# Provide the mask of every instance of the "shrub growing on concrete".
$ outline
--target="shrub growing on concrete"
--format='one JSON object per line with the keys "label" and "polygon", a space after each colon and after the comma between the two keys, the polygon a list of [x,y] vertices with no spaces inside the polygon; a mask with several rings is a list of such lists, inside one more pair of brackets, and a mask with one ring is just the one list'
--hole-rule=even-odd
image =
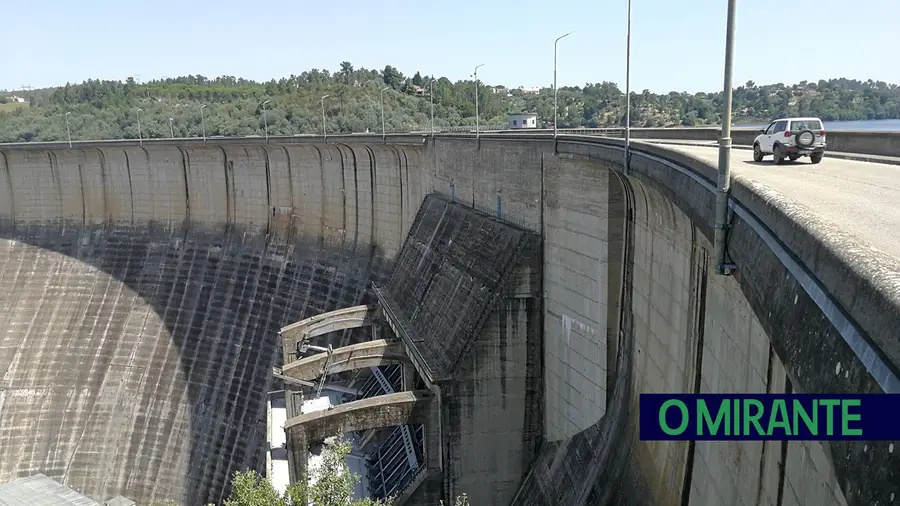
{"label": "shrub growing on concrete", "polygon": [[[283,495],[279,495],[269,481],[252,470],[241,472],[235,472],[232,482],[232,492],[223,506],[387,506],[393,502],[393,498],[378,500],[369,498],[361,499],[353,499],[353,490],[360,477],[349,469],[345,460],[352,448],[349,442],[342,440],[332,445],[325,445],[322,454],[322,463],[313,474],[313,485],[307,485],[307,480],[302,480],[290,486]],[[455,498],[453,506],[469,506],[468,498],[465,493]],[[444,502],[440,500],[440,506],[445,506]]]}
{"label": "shrub growing on concrete", "polygon": [[351,449],[350,443],[346,441],[339,441],[332,445],[324,445],[321,464],[313,473],[313,485],[307,485],[307,480],[301,480],[290,486],[282,496],[273,487],[270,482],[252,470],[235,473],[232,482],[232,491],[224,506],[299,506],[303,505],[328,506],[380,506],[390,504],[390,500],[385,501],[367,498],[359,500],[353,498],[354,487],[360,478],[348,468],[345,460]]}

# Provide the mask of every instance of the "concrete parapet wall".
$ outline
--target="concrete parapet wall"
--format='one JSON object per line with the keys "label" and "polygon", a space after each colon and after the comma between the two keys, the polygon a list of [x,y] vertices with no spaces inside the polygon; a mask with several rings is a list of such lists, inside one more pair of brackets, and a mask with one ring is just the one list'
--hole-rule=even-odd
{"label": "concrete parapet wall", "polygon": [[[827,149],[831,151],[896,157],[900,156],[900,132],[828,130],[826,135]],[[643,139],[717,141],[721,129],[717,128],[636,128],[631,130],[631,137],[635,139]],[[732,129],[732,142],[736,145],[751,146],[756,136],[760,134],[760,129],[738,128]]]}
{"label": "concrete parapet wall", "polygon": [[[828,151],[846,153],[892,157],[900,157],[900,132],[892,131],[870,131],[828,130],[826,138]],[[637,140],[642,139],[711,142],[719,141],[720,127],[688,127],[684,128],[631,128],[630,137]],[[593,129],[585,128],[583,129],[559,129],[558,133],[565,135],[601,136],[611,138],[624,138],[625,132],[624,128],[599,128]],[[761,133],[761,129],[738,127],[731,130],[732,143],[737,146],[752,146],[754,139]],[[553,131],[544,129],[530,131],[506,130],[501,132],[490,132],[489,135],[507,135],[517,137],[546,135]]]}

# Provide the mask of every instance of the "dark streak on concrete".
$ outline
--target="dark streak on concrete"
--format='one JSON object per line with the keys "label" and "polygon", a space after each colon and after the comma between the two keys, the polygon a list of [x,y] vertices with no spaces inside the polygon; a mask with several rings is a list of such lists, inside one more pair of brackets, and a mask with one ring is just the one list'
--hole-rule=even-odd
{"label": "dark streak on concrete", "polygon": [[[424,358],[434,381],[445,381],[453,376],[460,359],[471,347],[474,338],[502,294],[502,289],[517,263],[533,251],[537,242],[537,235],[431,193],[426,197],[420,208],[407,241],[397,260],[397,270],[387,289],[398,306],[395,310],[415,334],[406,345],[417,349]],[[469,317],[459,318],[463,313]]]}
{"label": "dark streak on concrete", "polygon": [[[97,461],[96,441],[84,440],[65,467],[57,466],[49,453],[38,468],[20,467],[19,475],[41,472],[60,479],[67,468],[66,481],[93,496],[104,496],[126,484],[130,498],[145,500],[169,498],[183,504],[204,504],[227,497],[231,472],[248,467],[261,470],[265,437],[264,410],[265,394],[270,388],[271,368],[277,358],[276,331],[283,325],[318,313],[352,305],[361,298],[359,289],[386,272],[371,272],[371,268],[390,269],[390,262],[368,258],[381,252],[366,245],[349,249],[320,249],[315,240],[296,243],[292,254],[281,262],[271,255],[282,252],[259,237],[247,236],[239,231],[229,234],[193,233],[182,243],[181,234],[152,224],[145,230],[128,231],[101,227],[74,229],[39,227],[4,230],[0,236],[47,250],[44,256],[58,254],[91,264],[139,294],[164,321],[164,332],[134,335],[124,325],[128,310],[112,303],[88,309],[87,317],[110,321],[107,333],[138,340],[134,345],[149,352],[148,388],[139,402],[148,412],[135,418],[129,445],[117,459],[112,474],[101,482],[92,478],[94,471],[108,465]],[[181,376],[186,385],[188,398],[173,401],[184,406],[191,430],[186,447],[190,453],[184,495],[171,496],[181,491],[159,486],[159,478],[172,475],[170,470],[159,469],[162,454],[147,449],[167,449],[177,416],[163,416],[159,410],[170,397],[171,383]],[[61,365],[58,371],[49,367],[31,380],[43,385],[90,385],[94,406],[102,384],[86,376],[92,368],[62,366],[78,355],[51,356],[52,348],[40,355]],[[93,346],[97,371],[115,356],[116,339],[101,341],[89,333],[64,342],[85,341],[80,346]],[[61,397],[44,417],[63,423],[75,423],[79,416],[91,416],[90,404],[72,412]],[[31,445],[49,450],[47,435],[21,434],[1,445]],[[344,269],[348,274],[334,290],[329,270]],[[27,417],[27,406],[7,400],[4,408]],[[178,348],[179,363],[172,363],[166,352],[169,340]],[[13,248],[10,260],[35,253],[22,246]],[[14,376],[10,379],[12,388],[26,379]],[[122,381],[134,381],[126,369]],[[209,254],[216,248],[222,248],[217,255]],[[54,431],[53,440],[62,433]]]}

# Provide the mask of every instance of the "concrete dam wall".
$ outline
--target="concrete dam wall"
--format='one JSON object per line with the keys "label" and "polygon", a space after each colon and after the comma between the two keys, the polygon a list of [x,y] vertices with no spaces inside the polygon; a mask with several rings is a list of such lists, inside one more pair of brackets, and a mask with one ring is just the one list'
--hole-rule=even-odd
{"label": "concrete dam wall", "polygon": [[280,359],[276,331],[285,324],[327,310],[368,302],[370,282],[384,280],[424,192],[417,149],[403,154],[398,147],[307,146],[263,147],[165,147],[4,151],[0,161],[0,286],[0,482],[41,471],[100,501],[122,494],[143,504],[169,499],[188,506],[221,500],[233,470],[263,467],[265,439],[265,395],[271,383],[272,368]]}
{"label": "concrete dam wall", "polygon": [[[796,215],[787,220],[782,203],[737,182],[732,191],[742,207],[736,209],[729,253],[740,269],[735,277],[716,277],[709,266],[714,169],[697,160],[652,145],[637,145],[630,177],[620,175],[622,153],[616,141],[591,139],[497,138],[393,136],[385,146],[372,137],[352,136],[316,140],[286,139],[265,145],[249,140],[226,140],[216,144],[151,142],[0,149],[0,343],[0,481],[42,472],[102,501],[120,493],[138,501],[171,500],[188,505],[220,500],[233,470],[261,466],[265,401],[273,365],[281,361],[275,332],[283,325],[318,312],[369,302],[371,281],[385,281],[424,195],[435,191],[543,234],[543,440],[513,504],[773,504],[887,504],[898,491],[897,451],[885,443],[644,443],[637,440],[637,395],[642,392],[878,392],[895,384],[896,345],[888,334],[900,326],[897,307],[859,271],[828,250]],[[444,490],[477,498],[479,491],[462,489],[451,481]],[[760,221],[780,242],[768,243],[758,229]],[[832,296],[823,302],[806,278]],[[876,357],[858,358],[858,349],[877,350]]]}
{"label": "concrete dam wall", "polygon": [[[637,395],[642,392],[875,392],[896,389],[896,293],[878,291],[871,280],[897,271],[897,262],[856,247],[857,263],[839,262],[827,241],[841,239],[839,232],[811,225],[810,211],[793,208],[775,193],[764,194],[738,179],[731,192],[741,205],[734,212],[729,258],[740,266],[738,274],[727,278],[712,275],[709,263],[715,169],[699,160],[653,145],[640,145],[632,161],[632,176],[620,177],[622,152],[617,142],[569,138],[559,142],[558,156],[550,139],[527,141],[485,137],[479,150],[472,138],[436,144],[437,189],[487,209],[499,198],[504,216],[541,230],[544,237],[545,442],[514,504],[720,504],[871,504],[897,496],[898,459],[891,443],[641,443],[636,433]],[[860,349],[863,334],[871,341],[861,360],[852,347]],[[881,463],[866,471],[866,462]],[[876,364],[871,355],[886,357]]]}

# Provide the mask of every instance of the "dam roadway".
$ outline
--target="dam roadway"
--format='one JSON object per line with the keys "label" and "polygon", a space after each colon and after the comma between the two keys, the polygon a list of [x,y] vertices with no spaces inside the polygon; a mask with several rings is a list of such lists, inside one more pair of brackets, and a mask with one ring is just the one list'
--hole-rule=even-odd
{"label": "dam roadway", "polygon": [[[787,160],[781,165],[774,165],[770,156],[759,162],[753,162],[752,151],[744,149],[733,149],[731,159],[732,175],[760,188],[765,186],[814,211],[816,215],[866,244],[877,248],[895,258],[900,258],[900,235],[888,232],[900,225],[900,165],[864,162],[826,156],[819,164],[810,164],[808,157],[792,162]],[[717,147],[689,146],[669,143],[667,147],[696,157],[715,165],[719,164]]]}
{"label": "dam roadway", "polygon": [[734,219],[727,251],[739,269],[734,277],[715,276],[710,267],[715,148],[633,142],[632,174],[621,177],[622,141],[589,137],[485,134],[478,140],[466,135],[341,136],[233,139],[93,142],[0,145],[0,482],[42,472],[102,502],[118,494],[143,502],[171,500],[186,506],[221,500],[232,471],[263,465],[265,436],[265,395],[272,387],[271,369],[281,361],[276,332],[285,325],[320,312],[372,302],[371,285],[388,279],[423,198],[434,191],[543,235],[540,447],[532,459],[512,458],[523,479],[491,485],[457,471],[484,464],[468,450],[450,457],[446,490],[468,493],[473,504],[686,504],[698,505],[737,504],[887,504],[900,494],[900,451],[888,442],[695,443],[639,442],[635,430],[639,392],[898,392],[900,305],[899,219],[893,202],[900,202],[900,167],[827,158],[819,165],[743,162],[751,153],[734,151]]}

